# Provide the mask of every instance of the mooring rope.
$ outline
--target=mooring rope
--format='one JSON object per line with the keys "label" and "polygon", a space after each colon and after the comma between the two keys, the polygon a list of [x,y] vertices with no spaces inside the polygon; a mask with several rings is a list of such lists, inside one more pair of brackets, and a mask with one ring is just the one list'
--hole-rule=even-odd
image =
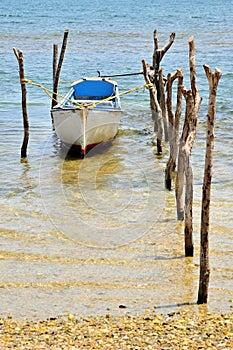
{"label": "mooring rope", "polygon": [[39,87],[40,88],[53,100],[57,103],[59,103],[59,101],[55,98],[52,96],[55,95],[63,99],[67,99],[68,101],[71,99],[68,99],[64,96],[58,93],[56,93],[52,90],[47,88],[41,84],[40,83],[36,83],[31,80],[24,78],[26,79],[21,80],[21,83],[24,84],[28,84]]}
{"label": "mooring rope", "polygon": [[[143,71],[131,73],[114,74],[104,75],[101,74],[99,70],[97,70],[98,76],[97,78],[108,78],[119,77],[132,76],[139,75],[143,74]],[[73,83],[73,79],[71,82],[71,80],[67,80],[65,81],[59,81],[59,85],[63,84],[72,83]]]}
{"label": "mooring rope", "polygon": [[26,79],[21,80],[22,85],[23,84],[28,84],[39,87],[40,88],[53,100],[57,103],[61,103],[55,98],[52,96],[54,95],[57,97],[59,97],[68,101],[73,105],[74,104],[79,108],[81,109],[86,108],[93,108],[98,105],[104,103],[102,102],[106,102],[110,101],[115,98],[118,97],[137,91],[144,88],[150,89],[154,86],[153,85],[152,83],[147,84],[146,82],[145,84],[125,91],[117,94],[117,95],[107,97],[107,98],[90,103],[83,102],[83,103],[78,102],[72,99],[70,99],[58,93],[56,93],[52,90],[47,88],[41,84],[25,78]]}
{"label": "mooring rope", "polygon": [[114,74],[108,75],[101,75],[100,71],[97,70],[98,76],[99,77],[103,78],[112,77],[110,78],[115,77],[119,77],[132,76],[139,75],[143,74],[143,71],[131,73]]}

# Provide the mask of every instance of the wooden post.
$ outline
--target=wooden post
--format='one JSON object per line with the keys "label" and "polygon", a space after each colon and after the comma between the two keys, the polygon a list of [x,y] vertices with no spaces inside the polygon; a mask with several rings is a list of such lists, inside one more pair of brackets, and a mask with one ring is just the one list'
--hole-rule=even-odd
{"label": "wooden post", "polygon": [[200,273],[199,284],[198,299],[196,303],[201,304],[207,303],[208,295],[208,290],[210,274],[209,255],[209,237],[210,215],[210,198],[212,175],[213,161],[214,139],[214,127],[216,112],[216,98],[218,83],[221,77],[221,71],[217,67],[213,73],[208,66],[204,65],[205,72],[209,83],[209,103],[207,119],[207,129],[206,148],[205,165],[203,185],[202,194],[202,207],[201,224],[200,247]]}
{"label": "wooden post", "polygon": [[177,211],[177,220],[183,221],[184,219],[184,201],[183,197],[184,183],[184,162],[183,155],[181,151],[182,145],[182,139],[180,139],[179,150],[178,161],[176,177],[175,186],[176,203]]}
{"label": "wooden post", "polygon": [[25,79],[24,70],[24,66],[23,53],[22,51],[15,48],[13,48],[13,51],[17,59],[19,66],[19,70],[20,80],[22,95],[22,110],[23,116],[24,132],[24,136],[23,143],[21,149],[21,158],[26,158],[27,156],[27,147],[29,139],[29,125],[27,111],[27,106],[26,95],[27,93]]}
{"label": "wooden post", "polygon": [[161,155],[162,153],[162,146],[163,132],[163,128],[162,119],[163,121],[162,115],[162,111],[159,104],[158,103],[159,110],[158,108],[157,115],[158,128],[157,135],[157,155]]}
{"label": "wooden post", "polygon": [[167,141],[168,141],[169,137],[168,136],[168,126],[167,113],[166,102],[165,93],[164,82],[163,71],[161,67],[159,70],[159,82],[160,100],[160,104],[162,112],[163,127],[164,133],[164,140]]}
{"label": "wooden post", "polygon": [[153,64],[153,68],[149,65],[143,60],[142,62],[144,66],[143,70],[144,74],[145,80],[148,84],[153,84],[154,87],[150,89],[150,103],[152,114],[152,119],[154,122],[154,131],[157,132],[157,153],[159,156],[162,152],[162,146],[163,130],[165,134],[165,140],[169,139],[168,138],[168,133],[167,120],[165,98],[164,85],[165,85],[162,71],[160,68],[160,63],[165,53],[166,53],[173,43],[175,38],[175,33],[171,33],[169,42],[161,49],[159,49],[158,44],[157,30],[154,30],[154,41]]}
{"label": "wooden post", "polygon": [[55,88],[55,79],[57,70],[58,58],[58,44],[54,44],[53,49],[53,92]]}
{"label": "wooden post", "polygon": [[145,80],[147,84],[151,84],[151,87],[149,88],[150,94],[151,107],[152,111],[152,115],[155,114],[157,115],[158,126],[157,139],[157,154],[161,154],[162,152],[162,135],[163,131],[162,126],[162,111],[160,107],[159,103],[157,99],[157,93],[156,86],[153,84],[151,82],[148,71],[149,66],[144,59],[143,61],[142,59],[143,72]]}
{"label": "wooden post", "polygon": [[67,43],[67,41],[69,30],[65,30],[63,38],[63,41],[61,50],[58,64],[55,63],[54,62],[54,66],[56,64],[56,74],[54,71],[54,79],[53,83],[54,87],[53,92],[52,109],[56,104],[57,96],[59,79],[61,70],[64,57]]}
{"label": "wooden post", "polygon": [[158,43],[157,30],[154,30],[154,43],[153,62],[153,66],[156,72],[155,73],[157,75],[160,67],[160,63],[165,53],[166,53],[173,43],[175,38],[175,34],[173,31],[170,35],[170,38],[168,43],[161,49],[158,48]]}
{"label": "wooden post", "polygon": [[184,166],[185,178],[186,182],[185,189],[185,208],[184,215],[185,223],[184,231],[185,247],[185,257],[192,256],[194,252],[193,243],[193,234],[192,236],[193,230],[192,217],[193,195],[193,173],[190,159],[192,147],[195,139],[197,125],[196,120],[197,122],[197,115],[195,115],[196,121],[192,124],[193,131],[189,130],[189,125],[193,122],[192,119],[194,101],[193,96],[191,90],[185,90],[183,91],[186,101],[187,113],[187,117],[183,136],[187,135],[187,140],[186,138],[184,146],[182,149]]}
{"label": "wooden post", "polygon": [[[157,93],[157,99],[160,105],[161,103],[162,96],[161,85],[161,79],[159,78],[159,74],[160,64],[165,53],[166,53],[173,43],[175,38],[175,34],[173,31],[170,35],[169,42],[161,49],[159,49],[157,33],[157,30],[154,30],[154,48],[152,62],[153,60],[153,71],[154,69],[153,75],[150,79],[153,84],[155,85]],[[155,131],[158,131],[158,123],[156,118],[154,122],[154,127]]]}
{"label": "wooden post", "polygon": [[[181,220],[185,219],[185,227],[184,231],[185,245],[185,256],[193,256],[193,242],[192,233],[193,229],[192,224],[192,214],[193,192],[193,173],[190,158],[192,149],[196,134],[198,118],[198,114],[202,100],[198,93],[196,78],[194,43],[194,39],[192,36],[189,41],[190,74],[191,89],[187,90],[183,89],[183,94],[186,101],[186,105],[185,118],[182,135],[180,141],[179,149],[178,166],[176,181],[176,190],[177,212],[177,218]],[[183,201],[184,175],[186,180],[185,191],[185,207]]]}
{"label": "wooden post", "polygon": [[[176,166],[176,161],[178,150],[179,132],[180,118],[182,110],[182,90],[183,74],[182,69],[178,69],[174,74],[168,74],[167,79],[167,106],[169,126],[169,136],[170,154],[169,159],[166,166],[165,173],[165,185],[168,190],[171,190],[172,186],[172,174]],[[175,79],[179,78],[178,79],[177,101],[176,112],[174,116],[172,106],[172,85]]]}

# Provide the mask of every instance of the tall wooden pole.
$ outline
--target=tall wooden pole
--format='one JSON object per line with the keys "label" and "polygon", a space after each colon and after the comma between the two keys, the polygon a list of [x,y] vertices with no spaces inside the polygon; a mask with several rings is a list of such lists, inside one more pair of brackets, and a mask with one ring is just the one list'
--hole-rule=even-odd
{"label": "tall wooden pole", "polygon": [[[190,74],[191,89],[189,90],[183,89],[182,91],[186,101],[185,119],[179,147],[178,168],[176,180],[176,190],[177,212],[177,218],[181,220],[185,219],[184,239],[185,241],[185,256],[193,256],[193,242],[192,233],[193,229],[192,224],[192,214],[193,192],[193,176],[192,167],[190,159],[193,145],[195,139],[197,128],[199,110],[202,99],[199,95],[196,79],[195,57],[194,46],[194,39],[192,36],[189,41]],[[184,175],[186,180],[185,189],[185,207],[183,204]]]}
{"label": "tall wooden pole", "polygon": [[[164,55],[169,49],[172,45],[175,39],[175,34],[173,31],[170,35],[170,37],[168,43],[161,49],[159,49],[158,41],[157,30],[154,30],[153,36],[154,38],[154,48],[152,62],[154,72],[153,73],[153,77],[150,77],[151,82],[155,85],[157,93],[157,99],[159,103],[160,104],[161,104],[162,94],[161,87],[160,89],[161,83],[161,79],[159,78],[159,74],[160,64]],[[154,127],[155,131],[159,131],[157,130],[159,126],[158,124],[157,117],[157,116],[154,117],[156,117],[154,121]]]}
{"label": "tall wooden pole", "polygon": [[[171,190],[172,186],[172,174],[176,166],[176,161],[178,150],[179,134],[180,118],[182,111],[182,90],[183,74],[182,69],[178,69],[175,73],[171,74],[169,73],[167,77],[167,106],[169,126],[169,136],[170,154],[169,159],[166,165],[165,174],[165,185],[168,190]],[[178,79],[177,102],[176,111],[174,115],[172,105],[172,85],[175,79]]]}
{"label": "tall wooden pole", "polygon": [[54,92],[55,85],[55,81],[57,69],[58,59],[58,44],[54,44],[53,49],[53,90]]}
{"label": "tall wooden pole", "polygon": [[[59,59],[58,64],[55,63],[54,66],[56,65],[56,74],[55,71],[55,67],[54,70],[54,77],[53,86],[54,84],[53,93],[54,91],[53,95],[52,106],[53,108],[56,104],[58,88],[59,79],[63,61],[65,53],[67,42],[69,30],[65,30],[63,38],[63,41]],[[56,59],[55,57],[55,61],[56,63]]]}
{"label": "tall wooden pole", "polygon": [[162,112],[163,125],[164,133],[164,140],[167,141],[168,141],[169,138],[168,133],[168,129],[167,110],[166,106],[165,89],[165,84],[164,82],[163,71],[161,67],[159,70],[159,82],[160,100],[160,105]]}
{"label": "tall wooden pole", "polygon": [[148,84],[153,84],[153,88],[150,88],[150,103],[152,114],[152,119],[154,122],[154,131],[157,132],[157,153],[159,156],[162,152],[162,142],[163,134],[165,134],[165,139],[167,142],[168,136],[168,127],[166,111],[165,94],[163,74],[162,70],[160,67],[160,63],[165,53],[166,53],[173,43],[175,38],[175,33],[171,33],[169,41],[162,49],[159,49],[158,44],[157,30],[154,30],[154,43],[153,60],[152,67],[145,62],[144,60],[142,61],[145,80]]}
{"label": "tall wooden pole", "polygon": [[157,30],[154,30],[154,43],[153,62],[153,66],[156,72],[155,72],[157,75],[160,67],[160,63],[163,57],[173,43],[175,38],[175,34],[173,31],[170,35],[169,42],[161,49],[159,49],[158,44]]}
{"label": "tall wooden pole", "polygon": [[207,119],[207,129],[206,148],[205,165],[203,185],[202,194],[202,207],[201,224],[200,247],[200,272],[199,285],[198,298],[197,303],[202,304],[207,303],[208,295],[208,290],[210,274],[209,253],[209,238],[210,216],[210,198],[212,175],[213,161],[214,139],[214,127],[216,112],[216,100],[217,88],[221,75],[221,71],[217,67],[213,73],[207,65],[204,65],[205,72],[209,83],[209,103]]}
{"label": "tall wooden pole", "polygon": [[158,128],[157,133],[157,154],[161,154],[162,152],[162,136],[163,132],[162,125],[162,111],[159,103],[157,99],[157,92],[156,85],[152,84],[150,80],[148,70],[149,66],[144,59],[143,61],[142,59],[143,72],[145,80],[147,84],[151,84],[151,87],[149,88],[150,94],[150,101],[151,105],[152,115],[155,114],[157,115]]}
{"label": "tall wooden pole", "polygon": [[22,51],[15,48],[13,48],[14,53],[17,59],[19,66],[19,71],[21,88],[22,96],[22,110],[23,116],[24,132],[24,136],[23,143],[21,149],[21,158],[26,158],[27,156],[27,149],[29,138],[29,124],[27,112],[27,106],[26,95],[27,93],[25,79],[24,70],[24,66],[23,53]]}

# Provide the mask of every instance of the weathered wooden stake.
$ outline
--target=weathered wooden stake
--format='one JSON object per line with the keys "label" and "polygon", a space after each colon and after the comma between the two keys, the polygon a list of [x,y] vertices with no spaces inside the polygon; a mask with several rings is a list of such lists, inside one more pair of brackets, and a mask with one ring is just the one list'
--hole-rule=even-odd
{"label": "weathered wooden stake", "polygon": [[[196,78],[194,43],[194,39],[192,36],[189,41],[190,74],[191,89],[187,90],[183,89],[183,94],[186,101],[186,108],[184,125],[179,147],[178,168],[176,180],[176,190],[177,212],[177,217],[179,221],[185,219],[184,239],[185,237],[185,256],[193,256],[193,242],[192,233],[193,229],[192,224],[192,214],[193,192],[193,173],[190,158],[196,134],[199,108],[202,100],[198,93]],[[185,207],[184,204],[183,197],[184,177],[185,175]]]}
{"label": "weathered wooden stake", "polygon": [[184,161],[182,152],[180,150],[182,146],[181,141],[183,139],[180,139],[179,150],[178,161],[176,177],[175,186],[176,203],[177,211],[177,220],[183,221],[184,219],[184,201],[183,197],[184,183]]}
{"label": "weathered wooden stake", "polygon": [[170,38],[168,43],[161,49],[158,48],[158,43],[157,30],[154,30],[154,43],[153,62],[153,66],[156,71],[156,73],[157,75],[160,67],[160,63],[165,53],[166,53],[173,43],[175,38],[175,34],[173,31],[170,35]]}
{"label": "weathered wooden stake", "polygon": [[[183,93],[185,97],[186,103],[187,112],[187,116],[184,136],[186,133],[187,137],[184,148],[182,148],[183,157],[184,165],[185,178],[186,182],[185,187],[185,209],[184,214],[185,214],[184,218],[185,222],[184,229],[185,254],[186,257],[190,256],[192,257],[194,253],[193,238],[193,222],[192,218],[193,218],[192,212],[193,202],[193,174],[191,162],[190,158],[191,156],[192,146],[194,142],[196,133],[197,125],[197,120],[198,114],[193,115],[194,101],[193,95],[191,90],[184,90]],[[191,127],[192,129],[190,131],[190,124],[192,125]],[[194,119],[191,118],[194,117]]]}
{"label": "weathered wooden stake", "polygon": [[164,141],[166,141],[167,142],[169,138],[168,133],[168,126],[167,113],[166,102],[165,93],[164,82],[163,71],[161,67],[159,70],[159,82],[160,100],[160,104],[162,112],[163,125],[164,135]]}
{"label": "weathered wooden stake", "polygon": [[27,112],[27,106],[26,95],[27,93],[25,79],[24,70],[24,66],[23,53],[22,51],[15,48],[13,48],[14,53],[17,59],[19,66],[19,70],[20,80],[22,95],[22,110],[23,116],[24,132],[24,136],[23,143],[21,149],[21,158],[26,158],[27,156],[27,149],[29,138],[29,124]]}
{"label": "weathered wooden stake", "polygon": [[143,72],[146,83],[151,85],[149,89],[150,95],[150,101],[151,105],[152,115],[155,114],[157,115],[158,128],[157,133],[157,153],[158,155],[162,153],[162,137],[163,133],[162,122],[162,111],[159,103],[157,99],[157,94],[156,85],[152,84],[150,80],[148,70],[149,70],[149,66],[144,59],[143,61],[142,59]]}
{"label": "weathered wooden stake", "polygon": [[221,77],[221,71],[217,67],[213,73],[208,66],[204,65],[205,72],[209,83],[209,103],[207,119],[207,131],[206,146],[205,167],[203,184],[202,195],[202,207],[201,224],[200,247],[200,272],[199,285],[198,298],[197,303],[202,304],[207,303],[208,295],[208,290],[210,274],[209,255],[209,234],[210,212],[210,198],[212,175],[213,161],[214,139],[214,127],[216,112],[216,98],[218,83]]}
{"label": "weathered wooden stake", "polygon": [[53,95],[52,106],[53,108],[56,104],[58,88],[59,79],[63,61],[65,53],[67,42],[67,41],[69,30],[65,30],[63,38],[63,41],[61,50],[58,65],[55,61],[56,61],[56,57],[54,60],[53,68],[56,64],[56,74],[54,70],[54,75],[53,86],[54,84],[53,93],[54,91]]}
{"label": "weathered wooden stake", "polygon": [[[153,64],[152,63],[154,72],[152,76],[150,76],[150,80],[156,87],[157,99],[160,105],[161,103],[162,96],[161,85],[161,80],[159,77],[160,62],[161,62],[163,57],[173,43],[175,38],[175,34],[173,31],[170,35],[170,38],[168,43],[161,49],[159,49],[157,33],[157,30],[154,30],[154,43],[153,60],[152,58]],[[158,131],[158,126],[157,115],[155,115],[154,126],[155,131]]]}
{"label": "weathered wooden stake", "polygon": [[55,85],[55,81],[57,69],[58,59],[58,44],[54,44],[53,49],[53,90],[54,92]]}
{"label": "weathered wooden stake", "polygon": [[[182,90],[183,74],[182,69],[178,69],[174,74],[168,74],[167,79],[167,106],[169,126],[169,136],[170,154],[169,159],[166,166],[165,173],[165,185],[168,190],[171,190],[172,186],[172,174],[176,166],[176,160],[178,151],[179,131],[180,122],[180,118],[182,111]],[[175,116],[172,108],[172,85],[175,79],[179,78],[178,79],[177,102]]]}
{"label": "weathered wooden stake", "polygon": [[162,69],[160,69],[160,63],[165,53],[166,53],[173,43],[175,38],[175,33],[171,33],[169,42],[161,49],[158,48],[158,43],[157,30],[154,30],[154,42],[153,63],[153,67],[149,66],[143,59],[144,65],[143,71],[144,73],[145,81],[149,84],[153,84],[154,88],[150,88],[150,103],[152,114],[152,119],[154,122],[154,131],[157,132],[157,153],[158,155],[162,154],[162,144],[163,132],[165,135],[165,140],[168,141],[168,127],[166,111],[164,83]]}

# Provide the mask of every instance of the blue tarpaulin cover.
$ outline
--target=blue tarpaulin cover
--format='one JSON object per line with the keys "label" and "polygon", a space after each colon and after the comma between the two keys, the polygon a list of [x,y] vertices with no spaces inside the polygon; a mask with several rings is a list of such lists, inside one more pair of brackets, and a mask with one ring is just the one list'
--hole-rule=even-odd
{"label": "blue tarpaulin cover", "polygon": [[111,83],[103,80],[84,80],[73,86],[75,98],[79,97],[90,96],[102,98],[107,97],[112,95],[114,91],[114,84]]}

